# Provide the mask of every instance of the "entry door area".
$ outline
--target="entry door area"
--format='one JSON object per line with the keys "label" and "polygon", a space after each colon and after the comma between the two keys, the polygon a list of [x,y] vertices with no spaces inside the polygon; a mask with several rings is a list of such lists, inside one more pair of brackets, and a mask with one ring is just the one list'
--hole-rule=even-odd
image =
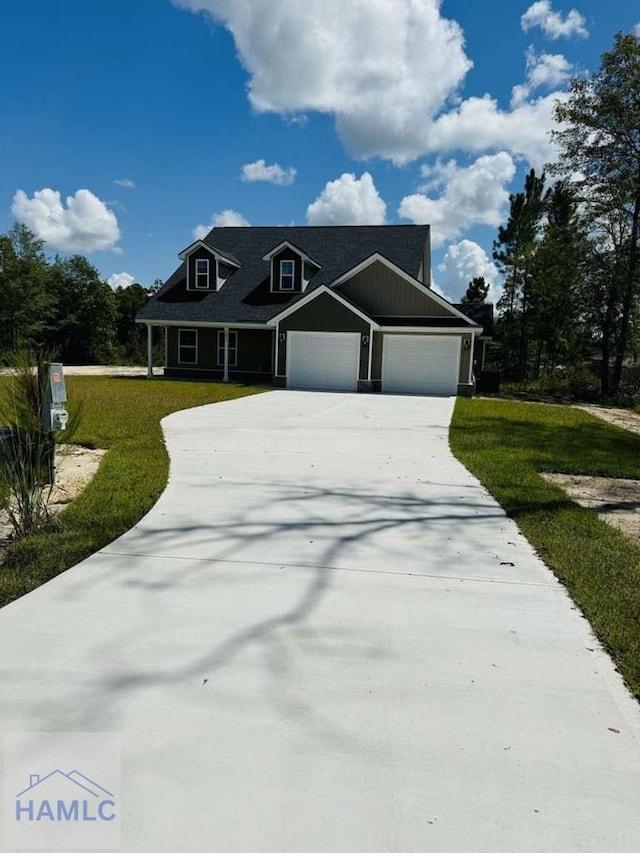
{"label": "entry door area", "polygon": [[457,393],[460,354],[460,337],[450,336],[385,335],[383,343],[382,378],[382,391],[386,393],[453,395]]}
{"label": "entry door area", "polygon": [[331,391],[356,391],[358,382],[360,351],[360,333],[300,332],[292,331],[288,333],[287,364],[287,387],[294,389],[324,390]]}

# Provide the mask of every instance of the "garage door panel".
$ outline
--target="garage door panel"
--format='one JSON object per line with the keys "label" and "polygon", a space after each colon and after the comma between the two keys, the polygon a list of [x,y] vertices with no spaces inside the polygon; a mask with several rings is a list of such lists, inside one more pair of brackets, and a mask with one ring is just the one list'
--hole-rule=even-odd
{"label": "garage door panel", "polygon": [[460,337],[401,335],[385,335],[383,345],[382,390],[387,393],[430,394],[455,395],[457,391],[460,349]]}
{"label": "garage door panel", "polygon": [[289,332],[288,353],[287,384],[289,388],[322,390],[349,391],[357,391],[360,351],[360,334],[353,333],[294,332]]}

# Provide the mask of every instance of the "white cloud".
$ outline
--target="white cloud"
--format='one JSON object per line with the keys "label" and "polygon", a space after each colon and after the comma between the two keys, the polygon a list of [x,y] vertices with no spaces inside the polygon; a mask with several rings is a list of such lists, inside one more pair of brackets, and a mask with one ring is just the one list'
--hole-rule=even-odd
{"label": "white cloud", "polygon": [[256,110],[296,115],[311,110],[335,115],[339,136],[356,156],[380,155],[402,163],[423,152],[424,126],[429,117],[437,114],[457,91],[472,63],[465,54],[463,32],[458,24],[441,16],[441,0],[362,0],[353,3],[342,0],[172,0],[179,7],[207,13],[232,32],[241,62],[249,73],[249,99]]}
{"label": "white cloud", "polygon": [[555,150],[548,135],[555,126],[554,109],[556,101],[566,99],[566,93],[555,92],[533,102],[521,104],[509,112],[501,110],[496,101],[488,96],[482,98],[472,97],[464,101],[457,110],[444,114],[434,124],[429,135],[429,149],[433,151],[445,151],[455,149],[470,152],[477,152],[500,148],[508,151],[516,157],[524,157],[530,165],[538,169],[555,158]]}
{"label": "white cloud", "polygon": [[48,188],[44,188],[35,192],[33,198],[29,198],[23,190],[19,189],[14,196],[11,210],[16,219],[27,226],[50,247],[66,251],[89,252],[113,248],[121,236],[116,216],[101,200],[87,189],[80,189],[72,196],[66,197],[66,208],[62,202],[60,192]]}
{"label": "white cloud", "polygon": [[490,286],[487,301],[496,302],[500,295],[501,289],[495,286],[495,282],[498,277],[498,272],[495,266],[489,259],[484,249],[473,241],[465,239],[458,243],[450,245],[438,269],[445,276],[442,285],[451,296],[452,301],[460,301],[470,281],[475,277],[483,276]]}
{"label": "white cloud", "polygon": [[126,288],[133,284],[135,282],[135,278],[127,272],[123,272],[121,273],[113,274],[108,278],[107,282],[114,290],[119,287]]}
{"label": "white cloud", "polygon": [[512,107],[516,107],[527,101],[535,90],[541,88],[554,88],[563,84],[570,78],[573,67],[562,54],[536,54],[534,48],[530,47],[526,54],[527,75],[525,83],[514,87],[512,91]]}
{"label": "white cloud", "polygon": [[[469,166],[461,167],[454,161],[443,163],[439,161],[432,167],[423,167],[422,173],[428,180],[421,192],[407,196],[401,200],[398,213],[400,217],[417,223],[431,224],[432,242],[434,247],[440,246],[447,240],[456,238],[473,226],[481,224],[496,227],[501,223],[508,198],[506,186],[513,178],[515,173],[515,163],[509,153],[502,151],[497,154],[482,156]],[[435,198],[432,194],[439,190],[440,194]]]}
{"label": "white cloud", "polygon": [[132,179],[126,178],[121,179],[114,179],[114,184],[115,184],[123,188],[132,189],[136,187],[135,183]]}
{"label": "white cloud", "polygon": [[209,225],[199,225],[194,229],[193,234],[196,239],[203,239],[213,227],[242,227],[251,225],[240,213],[231,209],[226,209],[221,212],[213,215],[212,219]]}
{"label": "white cloud", "polygon": [[242,180],[246,182],[256,182],[261,181],[284,186],[288,186],[294,183],[297,172],[296,168],[290,167],[285,169],[277,163],[268,166],[263,158],[256,161],[242,166]]}
{"label": "white cloud", "polygon": [[633,31],[635,35],[639,38],[640,38],[640,22],[634,26],[634,30]]}
{"label": "white cloud", "polygon": [[359,180],[354,174],[345,173],[339,179],[328,182],[320,195],[307,209],[307,220],[309,225],[377,225],[385,223],[386,205],[380,196],[369,173],[365,171]]}
{"label": "white cloud", "polygon": [[522,28],[525,32],[538,26],[550,38],[554,40],[562,37],[579,36],[586,39],[589,34],[585,26],[586,22],[582,14],[575,9],[571,9],[564,18],[561,13],[552,10],[551,0],[539,0],[531,5],[522,16],[521,21]]}
{"label": "white cloud", "polygon": [[[427,153],[457,150],[466,152],[507,151],[537,168],[555,157],[547,134],[554,125],[553,104],[563,93],[553,92],[530,103],[525,100],[538,87],[552,84],[553,75],[562,77],[562,69],[555,60],[543,59],[512,110],[502,110],[490,95],[458,100],[459,90],[472,63],[466,55],[463,31],[456,22],[441,16],[441,0],[360,0],[346,4],[343,0],[172,0],[176,6],[205,13],[226,27],[233,35],[241,62],[249,73],[249,98],[255,110],[276,112],[290,119],[313,110],[333,116],[341,140],[354,158],[382,157],[401,165]],[[575,13],[563,18],[548,7],[552,22],[559,18],[561,28],[576,27]]]}

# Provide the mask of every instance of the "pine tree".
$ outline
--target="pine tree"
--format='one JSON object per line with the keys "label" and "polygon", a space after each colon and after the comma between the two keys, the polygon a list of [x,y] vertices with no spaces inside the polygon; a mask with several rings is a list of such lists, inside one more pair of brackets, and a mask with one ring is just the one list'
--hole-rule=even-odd
{"label": "pine tree", "polygon": [[568,177],[573,181],[594,246],[590,278],[598,281],[603,290],[601,342],[603,359],[602,389],[605,394],[609,391],[609,356],[615,353],[611,390],[616,391],[620,384],[623,362],[628,350],[634,307],[640,287],[640,40],[636,35],[619,33],[612,51],[603,54],[600,68],[591,78],[571,80],[569,99],[556,105],[556,119],[564,125],[552,135],[560,151],[559,161],[551,167],[554,174]]}
{"label": "pine tree", "polygon": [[462,298],[461,302],[464,304],[477,304],[484,303],[487,297],[489,290],[489,285],[483,276],[478,276],[473,278],[469,284],[465,293]]}

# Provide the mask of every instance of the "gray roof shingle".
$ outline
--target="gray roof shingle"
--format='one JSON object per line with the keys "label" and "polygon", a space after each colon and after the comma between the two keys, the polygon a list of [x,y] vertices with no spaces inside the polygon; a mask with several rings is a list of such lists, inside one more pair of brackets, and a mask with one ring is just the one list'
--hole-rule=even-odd
{"label": "gray roof shingle", "polygon": [[322,284],[328,284],[372,255],[377,252],[414,277],[418,276],[423,259],[425,243],[429,240],[429,226],[391,225],[380,226],[225,227],[212,229],[203,241],[223,254],[237,259],[242,266],[233,272],[219,291],[200,293],[186,291],[186,263],[181,264],[160,290],[139,312],[138,320],[192,322],[265,323],[289,304],[300,298],[300,293],[274,294],[270,292],[270,263],[261,259],[282,241],[289,240],[322,266],[312,277],[306,289],[307,294]]}

